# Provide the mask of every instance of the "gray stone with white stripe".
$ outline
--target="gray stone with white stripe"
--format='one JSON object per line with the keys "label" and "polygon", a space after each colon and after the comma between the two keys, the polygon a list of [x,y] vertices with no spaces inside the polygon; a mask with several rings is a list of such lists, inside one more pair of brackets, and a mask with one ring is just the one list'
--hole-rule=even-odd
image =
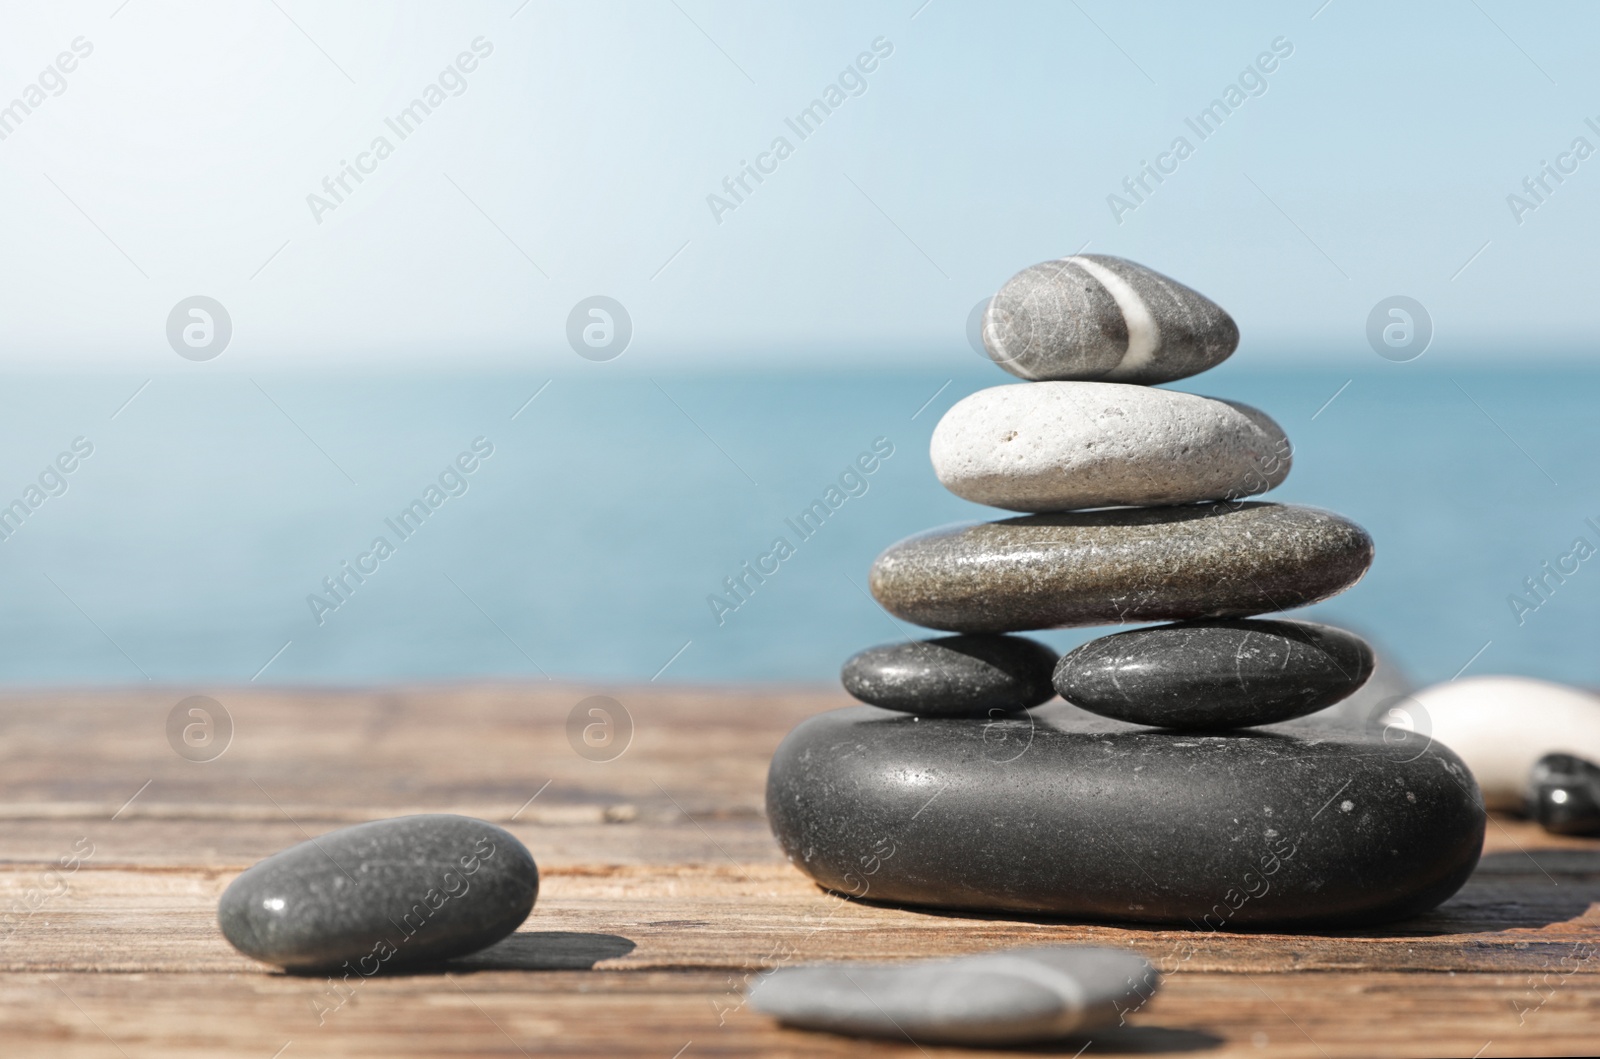
{"label": "gray stone with white stripe", "polygon": [[983,342],[991,358],[1008,372],[1028,380],[1111,381],[1154,385],[1190,376],[1214,367],[1232,354],[1240,338],[1234,320],[1210,299],[1166,276],[1124,258],[1097,254],[1075,256],[1030,266],[1009,279],[991,301],[983,319]]}

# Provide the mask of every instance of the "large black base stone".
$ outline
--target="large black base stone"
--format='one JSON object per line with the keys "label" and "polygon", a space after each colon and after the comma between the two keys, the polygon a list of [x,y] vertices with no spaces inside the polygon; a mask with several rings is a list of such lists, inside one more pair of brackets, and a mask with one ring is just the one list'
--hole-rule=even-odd
{"label": "large black base stone", "polygon": [[1289,732],[1271,727],[1219,736],[1159,731],[1094,717],[1067,704],[1053,704],[1020,716],[989,720],[914,717],[866,706],[837,710],[808,719],[783,739],[768,772],[767,809],[773,831],[790,860],[828,889],[850,896],[901,904],[1170,924],[1200,929],[1308,925],[1360,925],[1400,919],[1431,909],[1457,891],[1478,862],[1485,826],[1478,788],[1466,765],[1443,745],[1388,744],[1364,733]]}

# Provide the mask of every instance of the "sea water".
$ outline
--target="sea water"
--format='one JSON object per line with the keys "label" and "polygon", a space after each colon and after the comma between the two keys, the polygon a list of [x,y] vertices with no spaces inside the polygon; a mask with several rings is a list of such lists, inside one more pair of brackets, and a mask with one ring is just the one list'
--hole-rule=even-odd
{"label": "sea water", "polygon": [[[677,374],[512,371],[417,374],[11,375],[0,402],[0,577],[0,680],[13,685],[248,682],[286,684],[553,678],[620,682],[831,681],[846,656],[865,646],[920,634],[877,607],[866,591],[869,563],[888,544],[925,528],[1000,514],[957,499],[939,486],[926,457],[937,418],[960,396],[1010,378],[977,362],[962,371],[813,371]],[[1230,365],[1173,387],[1250,402],[1275,416],[1294,444],[1294,470],[1271,498],[1329,508],[1362,523],[1378,542],[1375,565],[1358,587],[1299,614],[1361,629],[1418,681],[1506,671],[1594,685],[1600,676],[1600,485],[1596,455],[1600,373],[1583,369],[1472,369],[1439,364],[1263,372]],[[1040,633],[1062,649],[1107,629]]]}

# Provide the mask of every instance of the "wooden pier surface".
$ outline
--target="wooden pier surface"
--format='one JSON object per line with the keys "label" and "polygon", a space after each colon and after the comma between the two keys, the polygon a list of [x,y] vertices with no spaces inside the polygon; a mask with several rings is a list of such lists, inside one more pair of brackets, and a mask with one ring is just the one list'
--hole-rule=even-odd
{"label": "wooden pier surface", "polygon": [[[285,692],[254,688],[12,693],[0,696],[0,1054],[11,1056],[231,1057],[560,1055],[677,1057],[985,1054],[900,1043],[870,1043],[780,1028],[742,1006],[742,989],[766,968],[819,959],[895,959],[974,951],[1015,943],[1090,941],[1137,948],[1168,973],[1162,992],[1119,1030],[1030,1050],[1040,1054],[1175,1054],[1296,1057],[1592,1055],[1600,1051],[1600,841],[1551,837],[1527,822],[1492,817],[1481,867],[1458,895],[1430,915],[1383,929],[1310,935],[1200,933],[908,911],[849,902],[824,894],[781,858],[762,815],[766,764],[779,739],[803,717],[848,703],[840,693],[814,689],[586,688],[543,684]],[[287,976],[235,953],[215,927],[216,898],[237,872],[281,848],[351,822],[422,811],[462,812],[506,825],[534,851],[543,880],[536,910],[513,937],[446,970],[365,979],[341,998],[324,979]],[[568,735],[569,714],[588,695],[607,695],[625,708],[633,726],[625,752],[609,761],[580,756]],[[194,693],[221,704],[233,733],[218,757],[223,718],[191,719],[186,706],[170,740],[169,715]]]}

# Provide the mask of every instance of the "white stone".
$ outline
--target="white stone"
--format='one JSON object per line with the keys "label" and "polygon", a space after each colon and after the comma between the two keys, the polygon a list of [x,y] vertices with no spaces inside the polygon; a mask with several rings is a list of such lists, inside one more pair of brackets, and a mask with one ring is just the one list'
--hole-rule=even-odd
{"label": "white stone", "polygon": [[1115,506],[1149,506],[1239,498],[1264,492],[1280,484],[1289,473],[1291,448],[1281,428],[1267,414],[1244,404],[1133,384],[1057,381],[1000,386],[979,391],[956,403],[936,426],[929,451],[937,477],[954,494],[975,502],[1022,512],[1044,512]]}
{"label": "white stone", "polygon": [[1150,999],[1160,978],[1142,957],[1127,951],[1086,946],[1053,946],[1013,949],[951,959],[892,964],[832,964],[784,968],[763,975],[749,991],[750,1006],[791,1026],[845,1034],[934,1043],[998,1045],[1057,1039],[1114,1024]]}
{"label": "white stone", "polygon": [[1390,724],[1443,743],[1463,759],[1475,775],[1489,808],[1522,811],[1530,772],[1539,758],[1558,751],[1600,763],[1600,697],[1580,689],[1528,677],[1482,676],[1434,685],[1397,704],[1390,712]]}

